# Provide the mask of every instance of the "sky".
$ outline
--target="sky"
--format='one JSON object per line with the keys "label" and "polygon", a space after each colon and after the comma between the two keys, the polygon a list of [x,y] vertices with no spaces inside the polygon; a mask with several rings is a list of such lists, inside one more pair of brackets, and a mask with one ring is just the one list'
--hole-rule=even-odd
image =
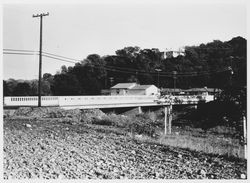
{"label": "sky", "polygon": [[[247,18],[246,1],[242,0],[197,0],[153,1],[147,0],[143,1],[116,1],[108,0],[99,1],[95,0],[91,2],[87,1],[78,2],[73,0],[71,3],[61,3],[57,2],[44,4],[18,3],[2,4],[2,34],[3,40],[2,45],[3,49],[30,50],[39,51],[39,34],[40,18],[32,18],[33,14],[45,13],[49,12],[49,16],[43,17],[43,52],[64,56],[78,60],[82,60],[90,54],[98,54],[102,56],[115,54],[116,50],[129,46],[138,46],[142,49],[147,48],[158,48],[161,50],[174,50],[186,46],[197,45],[215,40],[227,41],[237,36],[247,37]],[[25,55],[3,54],[2,58],[3,70],[3,79],[38,79],[38,75],[39,59],[38,55]],[[49,73],[54,74],[59,71],[62,65],[71,66],[75,64],[60,61],[43,56],[42,65],[42,73]]]}

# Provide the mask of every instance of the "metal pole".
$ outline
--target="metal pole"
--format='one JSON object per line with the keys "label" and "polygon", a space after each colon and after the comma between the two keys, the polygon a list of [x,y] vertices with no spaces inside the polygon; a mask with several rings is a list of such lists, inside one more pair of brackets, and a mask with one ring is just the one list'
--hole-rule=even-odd
{"label": "metal pole", "polygon": [[159,70],[158,72],[158,89],[159,87]]}
{"label": "metal pole", "polygon": [[176,84],[176,78],[174,78],[174,92],[175,94]]}
{"label": "metal pole", "polygon": [[169,106],[168,117],[168,130],[169,134],[171,134],[172,122],[172,105]]}
{"label": "metal pole", "polygon": [[136,83],[138,83],[138,72],[136,70]]}
{"label": "metal pole", "polygon": [[166,136],[167,132],[167,115],[168,117],[167,111],[167,107],[166,106],[164,107],[165,111],[165,117],[164,122],[165,128],[164,133]]}
{"label": "metal pole", "polygon": [[44,14],[45,13],[41,14],[33,15],[33,18],[38,17],[40,17],[40,37],[39,52],[39,74],[38,89],[38,107],[41,107],[41,83],[42,67],[42,30],[43,20],[43,16],[48,16],[49,14],[50,13]]}
{"label": "metal pole", "polygon": [[154,70],[158,72],[158,86],[157,86],[159,89],[159,72],[163,70],[160,69],[156,69]]}

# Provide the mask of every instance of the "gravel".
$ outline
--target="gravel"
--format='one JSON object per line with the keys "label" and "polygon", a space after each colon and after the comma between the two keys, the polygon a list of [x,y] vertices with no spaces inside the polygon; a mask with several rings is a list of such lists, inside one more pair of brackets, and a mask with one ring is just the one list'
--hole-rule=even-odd
{"label": "gravel", "polygon": [[164,146],[158,144],[148,143],[139,140],[133,139],[124,131],[118,128],[103,125],[85,124],[72,124],[62,123],[58,120],[46,119],[35,119],[13,118],[4,120],[4,179],[42,178],[43,179],[206,179],[235,179],[246,178],[247,164],[245,160],[237,159],[231,159],[175,148]]}

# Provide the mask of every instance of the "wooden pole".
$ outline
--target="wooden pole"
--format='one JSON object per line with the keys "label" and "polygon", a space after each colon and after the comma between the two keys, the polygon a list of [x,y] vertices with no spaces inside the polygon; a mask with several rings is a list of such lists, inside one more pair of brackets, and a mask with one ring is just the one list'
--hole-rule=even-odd
{"label": "wooden pole", "polygon": [[38,89],[38,107],[41,107],[41,81],[42,75],[41,77],[42,73],[42,30],[43,20],[43,16],[48,16],[49,14],[48,12],[47,14],[41,13],[43,14],[33,15],[33,18],[38,17],[40,17],[40,36],[39,51],[39,74]]}
{"label": "wooden pole", "polygon": [[247,117],[243,116],[243,130],[244,144],[244,158],[247,159],[247,142],[246,129],[247,131],[246,122],[246,118]]}

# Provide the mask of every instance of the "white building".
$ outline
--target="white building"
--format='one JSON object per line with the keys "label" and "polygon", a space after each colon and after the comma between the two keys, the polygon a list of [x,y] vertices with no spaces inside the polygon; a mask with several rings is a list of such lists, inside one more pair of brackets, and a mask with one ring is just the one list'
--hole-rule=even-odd
{"label": "white building", "polygon": [[158,95],[159,93],[159,89],[154,85],[138,85],[128,90],[128,95],[148,95],[146,96]]}
{"label": "white building", "polygon": [[149,96],[154,95],[158,95],[159,93],[159,89],[154,85],[139,85],[135,83],[120,83],[112,87],[111,88],[111,95],[145,95]]}
{"label": "white building", "polygon": [[127,95],[129,89],[130,89],[136,86],[138,84],[134,83],[119,83],[115,85],[116,86],[111,87],[110,92],[111,95]]}
{"label": "white building", "polygon": [[164,50],[162,53],[162,55],[164,59],[169,58],[175,58],[179,56],[185,56],[185,50],[180,48],[180,49],[176,51],[172,50]]}

